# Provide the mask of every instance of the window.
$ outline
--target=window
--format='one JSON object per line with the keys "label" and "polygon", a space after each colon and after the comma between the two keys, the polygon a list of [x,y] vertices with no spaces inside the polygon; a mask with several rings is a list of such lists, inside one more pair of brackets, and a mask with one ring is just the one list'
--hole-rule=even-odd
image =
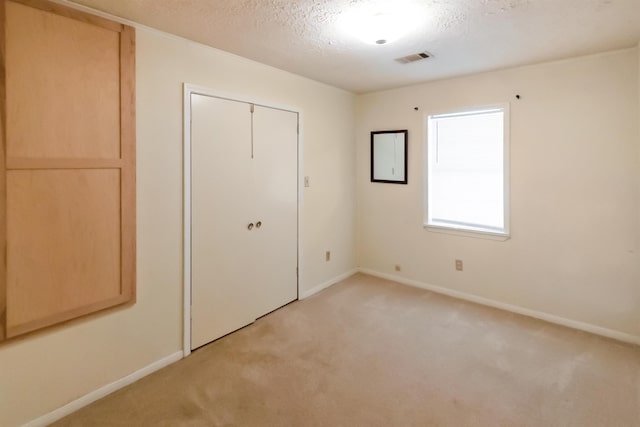
{"label": "window", "polygon": [[426,226],[507,236],[509,232],[508,203],[508,105],[495,106],[428,116]]}

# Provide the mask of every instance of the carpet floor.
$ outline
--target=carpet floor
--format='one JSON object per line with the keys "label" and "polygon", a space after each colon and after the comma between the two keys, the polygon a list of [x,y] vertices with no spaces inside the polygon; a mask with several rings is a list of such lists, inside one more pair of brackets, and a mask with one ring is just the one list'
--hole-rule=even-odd
{"label": "carpet floor", "polygon": [[240,330],[195,351],[190,357],[163,369],[57,422],[56,426],[454,426],[640,426],[640,348],[585,333],[368,276],[358,274],[310,298],[289,305]]}

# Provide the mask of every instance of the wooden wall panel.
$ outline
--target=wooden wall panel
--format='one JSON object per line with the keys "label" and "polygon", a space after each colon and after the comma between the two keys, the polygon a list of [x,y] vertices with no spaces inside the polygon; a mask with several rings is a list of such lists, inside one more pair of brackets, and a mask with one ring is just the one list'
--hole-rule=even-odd
{"label": "wooden wall panel", "polygon": [[135,301],[136,267],[135,184],[135,30],[130,27],[44,0],[0,0],[0,341],[110,307]]}
{"label": "wooden wall panel", "polygon": [[6,188],[5,183],[6,179],[5,160],[6,134],[6,108],[5,101],[6,97],[5,48],[5,44],[2,38],[5,33],[5,2],[0,0],[0,342],[6,339],[6,215],[5,203],[6,197]]}
{"label": "wooden wall panel", "polygon": [[11,65],[7,71],[7,153],[9,157],[48,158],[120,158],[120,33],[9,1],[6,5],[7,26],[6,31],[6,61]]}
{"label": "wooden wall panel", "polygon": [[97,170],[31,170],[9,171],[7,178],[7,223],[8,235],[7,258],[7,296],[10,303],[7,312],[7,327],[11,334],[12,330],[38,320],[68,313],[79,308],[119,296],[121,292],[120,185],[120,171],[116,169]]}
{"label": "wooden wall panel", "polygon": [[121,132],[122,144],[121,153],[123,161],[122,170],[122,256],[123,260],[122,271],[123,294],[129,296],[133,302],[136,297],[136,174],[136,156],[135,135],[136,131],[135,98],[135,30],[130,27],[124,27],[121,36],[120,50],[121,82]]}

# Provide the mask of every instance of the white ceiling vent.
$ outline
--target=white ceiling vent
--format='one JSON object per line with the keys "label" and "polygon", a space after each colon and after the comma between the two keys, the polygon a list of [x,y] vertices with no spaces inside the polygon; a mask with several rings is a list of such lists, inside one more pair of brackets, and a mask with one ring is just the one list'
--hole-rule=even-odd
{"label": "white ceiling vent", "polygon": [[404,64],[406,64],[423,60],[432,57],[432,55],[425,51],[419,53],[406,56],[399,58],[396,59],[397,62]]}

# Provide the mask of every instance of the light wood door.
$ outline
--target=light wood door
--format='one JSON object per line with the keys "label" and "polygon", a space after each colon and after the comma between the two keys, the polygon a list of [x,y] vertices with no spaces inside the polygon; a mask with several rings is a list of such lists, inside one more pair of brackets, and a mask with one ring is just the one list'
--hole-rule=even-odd
{"label": "light wood door", "polygon": [[196,348],[247,325],[255,320],[255,311],[249,302],[252,297],[251,289],[254,282],[251,249],[253,232],[246,227],[253,219],[253,180],[251,172],[251,117],[249,104],[194,94],[191,98],[191,118],[192,230],[192,307],[191,348]]}
{"label": "light wood door", "polygon": [[260,317],[296,299],[297,295],[297,172],[297,139],[298,113],[256,106],[253,113],[254,153],[253,169],[255,180],[255,219],[263,223],[253,236],[254,258],[252,263],[259,275],[253,290],[253,299],[256,306],[256,316]]}

